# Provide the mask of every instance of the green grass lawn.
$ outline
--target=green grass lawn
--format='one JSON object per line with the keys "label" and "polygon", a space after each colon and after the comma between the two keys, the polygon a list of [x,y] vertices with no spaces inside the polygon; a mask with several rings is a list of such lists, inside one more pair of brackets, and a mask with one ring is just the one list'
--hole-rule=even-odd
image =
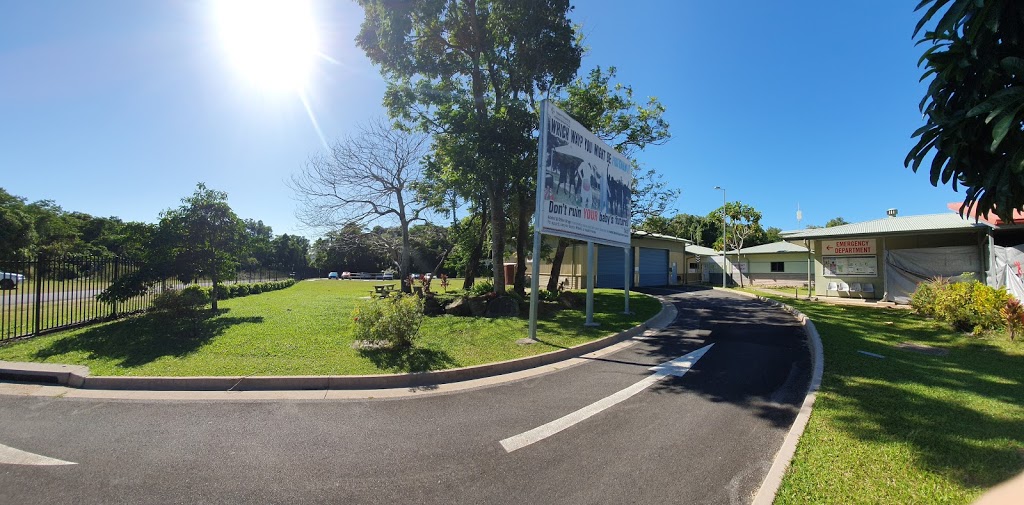
{"label": "green grass lawn", "polygon": [[[920,317],[906,310],[831,305],[778,297],[812,319],[822,338],[825,364],[822,384],[808,425],[775,503],[907,503],[968,503],[990,487],[1024,470],[1024,342],[1009,342],[1004,333],[980,338],[953,332],[946,324]],[[895,347],[905,341],[947,350],[948,356],[931,356]],[[860,354],[860,350],[883,355],[884,360]]]}
{"label": "green grass lawn", "polygon": [[643,294],[631,293],[630,304],[633,315],[621,315],[624,299],[621,291],[595,289],[595,320],[602,325],[598,328],[583,328],[584,312],[566,309],[538,322],[538,345],[516,345],[516,340],[527,336],[528,320],[524,318],[487,319],[446,316],[425,318],[415,347],[404,351],[355,348],[350,314],[356,305],[365,302],[377,281],[303,281],[288,289],[222,301],[217,316],[192,322],[151,315],[140,316],[44,336],[0,346],[0,360],[62,363],[88,365],[93,375],[145,376],[244,375],[345,375],[394,373],[454,368],[517,358],[574,346],[637,325],[659,312],[660,302]]}

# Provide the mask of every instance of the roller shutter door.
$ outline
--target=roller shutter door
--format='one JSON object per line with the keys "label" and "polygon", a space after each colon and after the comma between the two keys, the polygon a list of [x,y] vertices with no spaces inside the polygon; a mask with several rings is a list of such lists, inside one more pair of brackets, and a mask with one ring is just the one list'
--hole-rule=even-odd
{"label": "roller shutter door", "polygon": [[625,248],[597,245],[597,272],[596,287],[623,289],[624,285],[625,268],[624,263],[626,257]]}
{"label": "roller shutter door", "polygon": [[639,248],[639,279],[638,286],[663,286],[668,284],[668,266],[669,250],[657,249]]}

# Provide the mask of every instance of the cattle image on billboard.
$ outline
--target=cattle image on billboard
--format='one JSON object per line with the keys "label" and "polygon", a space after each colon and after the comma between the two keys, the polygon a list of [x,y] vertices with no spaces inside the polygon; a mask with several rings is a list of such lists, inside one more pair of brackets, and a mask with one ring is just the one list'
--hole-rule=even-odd
{"label": "cattle image on billboard", "polygon": [[632,181],[630,161],[608,146],[564,112],[548,102],[544,100],[541,129],[541,159],[539,165],[538,190],[542,196],[538,201],[539,229],[542,233],[611,245],[628,246],[630,242],[631,185]]}

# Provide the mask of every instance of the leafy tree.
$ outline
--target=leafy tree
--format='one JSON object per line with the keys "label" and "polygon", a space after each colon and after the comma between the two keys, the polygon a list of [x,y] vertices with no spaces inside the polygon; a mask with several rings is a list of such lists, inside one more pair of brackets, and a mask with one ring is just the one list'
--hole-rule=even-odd
{"label": "leafy tree", "polygon": [[12,195],[0,187],[0,259],[12,259],[26,256],[29,252],[36,239],[33,218],[26,208],[25,198]]}
{"label": "leafy tree", "polygon": [[206,188],[204,183],[198,183],[193,195],[182,199],[180,208],[164,211],[155,230],[147,230],[137,227],[133,231],[149,234],[149,241],[140,262],[140,268],[121,277],[96,298],[107,303],[123,301],[146,292],[153,285],[167,278],[175,277],[186,284],[200,278],[211,278],[214,288],[211,294],[212,310],[217,311],[217,292],[222,280],[233,274],[238,265],[238,256],[242,252],[245,241],[245,225],[227,204],[227,193]]}
{"label": "leafy tree", "polygon": [[[425,151],[427,137],[392,128],[382,120],[376,120],[360,127],[356,134],[334,144],[328,154],[314,156],[299,174],[292,177],[291,186],[300,200],[300,219],[308,225],[321,227],[353,224],[362,227],[383,219],[397,221],[401,248],[395,264],[401,276],[408,274],[410,266],[410,245],[409,226],[422,219],[421,214],[428,206],[416,198],[415,187],[421,177],[421,161]],[[391,237],[383,237],[381,242],[390,244]]]}
{"label": "leafy tree", "polygon": [[[531,101],[535,94],[547,92],[552,86],[567,83],[578,69],[582,53],[567,15],[571,8],[567,0],[534,0],[529,2],[454,0],[443,2],[432,0],[397,2],[385,0],[358,0],[366,15],[356,41],[389,82],[384,102],[393,116],[415,122],[422,130],[435,134],[434,150],[449,160],[448,167],[462,174],[486,196],[491,226],[491,257],[495,266],[504,262],[506,197],[516,189],[514,183],[536,148],[532,136],[536,121]],[[500,268],[494,271],[494,292],[504,293],[506,280]]]}
{"label": "leafy tree", "polygon": [[273,269],[281,271],[294,272],[304,269],[309,266],[310,241],[305,237],[294,235],[283,234],[274,238],[271,243],[272,256],[268,266]]}
{"label": "leafy tree", "polygon": [[[724,207],[720,207],[708,215],[708,219],[712,219],[718,216],[725,215],[728,221],[727,228],[728,232],[724,246],[726,250],[730,248],[737,251],[737,263],[739,259],[739,250],[743,248],[746,239],[762,231],[760,221],[762,214],[751,206],[737,202],[727,202]],[[716,243],[716,248],[722,245],[722,237]],[[742,274],[740,278],[742,287]]]}
{"label": "leafy tree", "polygon": [[182,199],[183,205],[177,209],[166,211],[161,218],[160,227],[165,230],[173,230],[179,237],[171,243],[175,275],[183,282],[208,277],[212,280],[213,288],[211,295],[212,309],[217,311],[217,291],[221,281],[234,273],[238,266],[237,258],[245,243],[245,223],[235,215],[227,202],[227,193],[207,188],[204,183],[199,183],[193,195]]}
{"label": "leafy tree", "polygon": [[851,224],[842,217],[837,217],[828,221],[825,225],[826,228],[831,227],[844,225]]}
{"label": "leafy tree", "polygon": [[1004,219],[1011,219],[1014,210],[1024,208],[1024,48],[1024,5],[1015,0],[974,1],[966,0],[922,0],[916,8],[924,12],[914,31],[914,38],[923,32],[917,43],[928,46],[920,60],[925,69],[922,80],[930,79],[929,87],[919,106],[927,122],[913,134],[919,140],[905,158],[905,165],[916,171],[930,157],[930,182],[934,185],[951,183],[954,190],[960,185],[966,190],[961,213],[972,207],[980,214],[994,213]]}

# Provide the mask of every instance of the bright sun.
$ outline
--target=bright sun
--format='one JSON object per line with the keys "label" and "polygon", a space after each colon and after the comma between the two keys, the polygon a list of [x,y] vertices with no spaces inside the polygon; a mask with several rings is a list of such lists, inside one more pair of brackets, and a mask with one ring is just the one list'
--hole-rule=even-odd
{"label": "bright sun", "polygon": [[271,91],[302,91],[306,86],[318,55],[318,42],[312,9],[308,1],[280,0],[220,0],[216,3],[215,14],[221,38],[231,62],[242,75],[260,88]]}

